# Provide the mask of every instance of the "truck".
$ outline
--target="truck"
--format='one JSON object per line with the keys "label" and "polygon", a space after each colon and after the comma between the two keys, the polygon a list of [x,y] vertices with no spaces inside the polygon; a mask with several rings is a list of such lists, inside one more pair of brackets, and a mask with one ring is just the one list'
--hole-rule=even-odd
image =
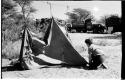
{"label": "truck", "polygon": [[101,24],[92,24],[91,20],[89,19],[84,21],[86,22],[81,24],[71,23],[73,24],[69,23],[65,26],[67,26],[67,31],[72,33],[75,32],[82,32],[87,33],[85,32],[99,33],[105,33],[106,27]]}
{"label": "truck", "polygon": [[67,28],[68,32],[74,33],[72,32],[87,32],[86,26],[85,28],[83,24],[76,25],[78,24],[72,24],[74,25],[71,24],[67,24]]}

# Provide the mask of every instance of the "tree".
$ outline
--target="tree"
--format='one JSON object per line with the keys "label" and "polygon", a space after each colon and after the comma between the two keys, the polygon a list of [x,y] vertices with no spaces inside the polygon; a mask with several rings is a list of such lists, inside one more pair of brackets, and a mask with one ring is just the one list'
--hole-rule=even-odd
{"label": "tree", "polygon": [[111,27],[112,25],[113,29],[113,32],[121,31],[121,18],[117,15],[110,15],[106,20],[106,25],[107,27]]}
{"label": "tree", "polygon": [[69,21],[71,21],[73,23],[77,22],[78,17],[79,16],[74,13],[69,12],[65,14],[69,16]]}
{"label": "tree", "polygon": [[72,20],[72,22],[81,23],[83,23],[86,19],[91,18],[89,19],[93,19],[93,16],[92,16],[90,11],[84,9],[78,8],[75,9],[71,12],[67,12],[66,15],[68,15],[70,20]]}
{"label": "tree", "polygon": [[[26,25],[30,22],[29,21],[31,13],[33,13],[37,10],[31,6],[32,1],[30,0],[15,0],[17,4],[21,7],[21,12],[20,12],[22,15],[25,26]],[[21,17],[20,16],[20,18],[21,18]]]}
{"label": "tree", "polygon": [[108,28],[109,27],[113,27],[113,29],[114,27],[113,32],[118,31],[122,31],[120,30],[121,18],[116,14],[109,14],[111,15],[106,15],[102,16],[100,20],[97,22],[103,24],[104,25]]}
{"label": "tree", "polygon": [[[16,1],[10,0],[2,0],[2,41],[8,42],[9,41],[13,41],[19,39],[19,35],[21,30],[22,30],[22,26],[25,24],[23,23],[27,24],[32,23],[30,19],[30,14],[36,11],[36,9],[35,9],[31,6],[31,2],[33,1],[25,0],[14,0]],[[17,9],[19,9],[19,4],[22,10],[21,11],[20,13]],[[33,27],[32,25],[31,27]]]}
{"label": "tree", "polygon": [[2,0],[1,11],[2,19],[2,23],[4,19],[6,19],[12,15],[16,13],[16,11],[15,7],[17,6],[14,2],[13,0]]}
{"label": "tree", "polygon": [[104,15],[104,17],[103,15],[99,21],[96,22],[103,24],[104,25],[106,25],[106,19],[110,16],[108,15]]}

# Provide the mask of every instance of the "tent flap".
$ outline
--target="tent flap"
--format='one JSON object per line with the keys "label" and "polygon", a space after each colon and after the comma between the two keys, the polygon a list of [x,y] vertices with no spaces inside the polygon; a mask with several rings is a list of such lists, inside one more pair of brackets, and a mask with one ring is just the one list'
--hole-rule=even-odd
{"label": "tent flap", "polygon": [[53,17],[52,20],[52,21],[43,37],[45,39],[41,40],[37,37],[36,37],[32,34],[31,33],[28,29],[25,29],[23,35],[22,44],[20,53],[20,57],[23,61],[22,66],[27,69],[31,69],[38,68],[45,65],[60,64],[65,63],[71,65],[79,65],[83,66],[87,64],[86,60],[75,50],[70,41],[70,39],[68,39],[67,34],[63,32],[61,28],[65,28],[60,26],[59,26],[54,19]]}

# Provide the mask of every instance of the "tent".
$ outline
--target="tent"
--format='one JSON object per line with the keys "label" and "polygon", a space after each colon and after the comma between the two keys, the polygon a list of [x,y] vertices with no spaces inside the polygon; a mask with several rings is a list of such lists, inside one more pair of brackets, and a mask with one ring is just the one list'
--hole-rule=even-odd
{"label": "tent", "polygon": [[74,48],[70,40],[64,27],[59,26],[56,20],[52,17],[51,22],[45,34],[42,41],[40,38],[39,38],[32,35],[31,31],[27,28],[24,29],[22,37],[22,43],[20,52],[20,56],[19,61],[24,69],[31,69],[43,67],[47,65],[57,65],[66,64],[76,66],[84,66],[88,63],[87,62]]}

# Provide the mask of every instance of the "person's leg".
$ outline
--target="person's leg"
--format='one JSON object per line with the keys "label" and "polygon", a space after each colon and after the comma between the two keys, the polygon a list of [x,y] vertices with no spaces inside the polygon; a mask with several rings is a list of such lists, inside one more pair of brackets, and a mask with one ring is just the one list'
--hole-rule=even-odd
{"label": "person's leg", "polygon": [[103,62],[100,60],[100,56],[96,55],[98,56],[94,56],[93,60],[93,64],[92,65],[93,69],[98,69],[98,66]]}
{"label": "person's leg", "polygon": [[98,55],[96,58],[95,66],[98,68],[106,68],[103,64],[104,60],[105,60],[103,55]]}
{"label": "person's leg", "polygon": [[107,67],[103,64],[105,60],[105,56],[103,55],[101,55],[99,56],[100,64],[98,67],[105,69],[107,69]]}
{"label": "person's leg", "polygon": [[94,56],[92,57],[92,61],[93,62],[89,63],[89,68],[92,69],[97,69],[97,65],[96,67],[97,63],[97,61],[96,56]]}
{"label": "person's leg", "polygon": [[100,68],[107,69],[107,67],[103,64],[102,64],[98,67]]}

